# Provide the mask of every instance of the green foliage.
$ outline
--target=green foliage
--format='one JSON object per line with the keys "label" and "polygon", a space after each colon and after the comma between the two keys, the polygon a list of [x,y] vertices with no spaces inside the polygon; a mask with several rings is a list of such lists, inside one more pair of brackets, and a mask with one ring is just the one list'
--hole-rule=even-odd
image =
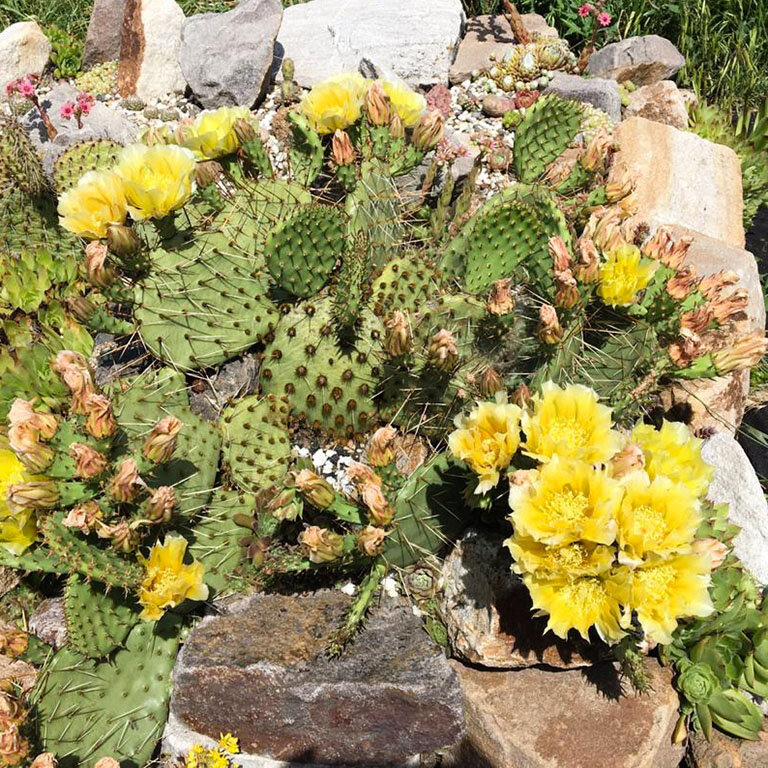
{"label": "green foliage", "polygon": [[58,79],[75,77],[80,68],[84,45],[82,41],[54,23],[46,27],[44,31],[52,46],[50,61],[53,67],[53,76]]}
{"label": "green foliage", "polygon": [[117,77],[118,61],[108,61],[96,65],[84,72],[80,72],[75,78],[75,87],[80,91],[84,91],[96,96],[103,96],[117,92]]}

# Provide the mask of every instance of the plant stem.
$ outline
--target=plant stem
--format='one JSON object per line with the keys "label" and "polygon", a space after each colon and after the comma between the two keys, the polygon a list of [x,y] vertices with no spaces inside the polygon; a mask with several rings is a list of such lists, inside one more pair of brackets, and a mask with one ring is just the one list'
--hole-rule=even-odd
{"label": "plant stem", "polygon": [[515,5],[509,0],[503,0],[506,15],[509,21],[514,37],[515,43],[520,44],[525,44],[531,42],[531,36],[525,27],[522,18]]}

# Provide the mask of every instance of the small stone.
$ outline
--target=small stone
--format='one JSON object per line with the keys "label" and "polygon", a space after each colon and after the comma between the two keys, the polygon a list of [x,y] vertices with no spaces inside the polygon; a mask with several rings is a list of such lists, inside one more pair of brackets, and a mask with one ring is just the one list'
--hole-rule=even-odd
{"label": "small stone", "polygon": [[448,118],[453,114],[451,92],[444,84],[435,84],[425,95],[428,110],[437,110],[443,117]]}
{"label": "small stone", "polygon": [[689,740],[689,752],[692,763],[692,768],[768,768],[768,742],[762,739],[755,741],[732,738],[713,728],[711,741],[707,740],[701,733],[693,732]]}
{"label": "small stone", "polygon": [[496,94],[489,94],[483,100],[481,109],[484,114],[490,117],[502,117],[505,113],[515,109],[515,100]]}
{"label": "small stone", "polygon": [[567,100],[586,102],[605,112],[617,123],[621,118],[621,99],[617,82],[613,80],[596,77],[586,78],[577,75],[560,72],[556,72],[544,93],[554,93]]}
{"label": "small stone", "polygon": [[126,0],[95,0],[92,9],[83,52],[82,69],[86,70],[100,63],[118,60],[120,56],[122,24],[125,12]]}
{"label": "small stone", "polygon": [[620,82],[629,80],[638,86],[646,85],[672,77],[685,65],[685,59],[671,41],[657,35],[648,35],[628,38],[608,45],[592,54],[589,60],[587,72],[597,77],[610,78]]}
{"label": "small stone", "polygon": [[644,86],[630,94],[629,103],[625,110],[625,117],[637,116],[685,130],[688,125],[688,111],[686,105],[686,100],[673,81],[664,80],[657,83]]}
{"label": "small stone", "polygon": [[29,619],[29,629],[31,633],[57,650],[66,644],[68,635],[64,605],[64,598],[50,598],[43,601]]}
{"label": "small stone", "polygon": [[35,21],[24,21],[10,25],[0,33],[0,93],[7,84],[27,74],[40,74],[47,64],[52,48],[50,43],[40,26]]}
{"label": "small stone", "polygon": [[260,366],[258,356],[251,354],[247,354],[242,357],[223,364],[212,379],[198,379],[195,386],[189,388],[190,407],[193,412],[205,420],[214,423],[218,420],[223,409],[228,405],[238,399],[254,393],[258,385],[258,377]]}

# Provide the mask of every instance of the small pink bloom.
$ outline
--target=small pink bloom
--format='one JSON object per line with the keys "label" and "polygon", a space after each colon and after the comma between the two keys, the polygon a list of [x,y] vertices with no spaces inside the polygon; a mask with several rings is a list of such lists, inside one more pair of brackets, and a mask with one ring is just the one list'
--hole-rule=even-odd
{"label": "small pink bloom", "polygon": [[86,102],[79,102],[77,107],[81,115],[85,116],[88,115],[91,109],[91,105]]}
{"label": "small pink bloom", "polygon": [[578,15],[582,18],[587,17],[594,8],[591,4],[585,3],[579,7],[578,11]]}
{"label": "small pink bloom", "polygon": [[60,113],[61,118],[67,120],[71,119],[74,114],[75,107],[72,102],[66,102],[61,106]]}
{"label": "small pink bloom", "polygon": [[606,12],[603,12],[598,15],[597,20],[599,25],[605,27],[611,24],[612,18],[610,14]]}
{"label": "small pink bloom", "polygon": [[87,92],[79,92],[77,95],[77,100],[78,104],[86,103],[89,105],[93,105],[94,101],[94,96]]}
{"label": "small pink bloom", "polygon": [[19,84],[18,89],[19,93],[23,96],[28,97],[34,96],[35,92],[34,85],[30,82],[25,80]]}

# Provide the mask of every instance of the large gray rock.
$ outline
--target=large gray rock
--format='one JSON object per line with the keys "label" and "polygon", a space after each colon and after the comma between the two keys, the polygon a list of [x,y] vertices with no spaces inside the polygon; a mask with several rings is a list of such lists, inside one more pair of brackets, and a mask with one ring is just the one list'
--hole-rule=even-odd
{"label": "large gray rock", "polygon": [[734,542],[734,552],[759,583],[763,585],[768,584],[768,504],[756,474],[747,456],[739,444],[729,433],[719,433],[708,439],[702,448],[702,458],[715,468],[715,476],[708,493],[708,499],[716,503],[727,503],[729,507],[729,519],[742,529]]}
{"label": "large gray rock", "polygon": [[342,622],[351,599],[339,592],[323,591],[310,595],[291,596],[258,594],[231,605],[229,614],[203,619],[193,630],[180,654],[174,674],[170,726],[164,739],[164,751],[178,757],[194,742],[217,738],[222,731],[237,734],[244,755],[238,755],[237,762],[250,765],[269,765],[269,760],[339,766],[406,765],[414,754],[432,751],[458,741],[465,730],[458,677],[406,604],[389,602],[375,610],[363,630],[341,657],[331,661],[324,652],[330,635]]}
{"label": "large gray rock", "polygon": [[108,61],[115,61],[119,59],[121,46],[121,33],[126,4],[126,0],[95,0],[89,22],[83,54],[82,68],[86,70],[98,64]]}
{"label": "large gray rock", "polygon": [[0,94],[8,83],[28,74],[40,74],[47,64],[51,51],[51,45],[39,25],[34,20],[12,24],[0,33]]}
{"label": "large gray rock", "polygon": [[278,0],[243,0],[236,8],[226,13],[209,13],[192,16],[185,21],[182,30],[179,60],[184,77],[195,95],[206,108],[241,105],[250,107],[264,94],[271,76],[275,41],[282,19],[282,3]]}
{"label": "large gray rock", "polygon": [[648,35],[628,38],[608,45],[592,54],[589,61],[587,70],[589,74],[599,77],[610,78],[622,82],[629,80],[638,85],[645,85],[673,77],[685,64],[685,59],[670,41],[657,35]]}
{"label": "large gray rock", "polygon": [[544,92],[549,93],[554,93],[568,100],[586,102],[605,112],[617,123],[621,118],[621,98],[616,80],[597,78],[586,78],[572,74],[557,72]]}
{"label": "large gray rock", "polygon": [[333,75],[357,70],[362,58],[367,58],[383,69],[390,70],[413,86],[447,83],[449,71],[461,36],[465,17],[459,0],[317,0],[286,7],[277,41],[278,64],[282,58],[292,58],[295,64],[295,78],[300,86],[309,87]]}

